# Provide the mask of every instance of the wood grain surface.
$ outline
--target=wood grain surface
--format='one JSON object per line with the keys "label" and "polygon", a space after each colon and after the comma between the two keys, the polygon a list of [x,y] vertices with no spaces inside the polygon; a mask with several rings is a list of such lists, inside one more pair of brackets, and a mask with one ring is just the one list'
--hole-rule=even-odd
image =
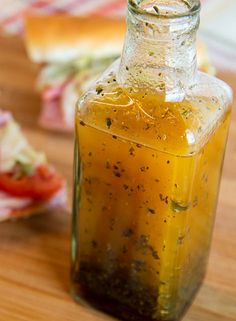
{"label": "wood grain surface", "polygon": [[[70,213],[62,212],[55,212],[23,220],[0,224],[0,321],[90,321],[113,320],[109,317],[76,304],[70,296],[70,284],[69,280],[70,262]],[[208,271],[204,284],[192,306],[184,318],[184,321],[231,321],[236,320],[236,114],[234,110],[227,151],[222,183]],[[21,123],[26,136],[35,147],[45,150],[49,160],[64,174],[68,181],[69,193],[69,200],[71,199],[72,181],[73,146],[73,137],[44,131],[38,127],[37,120],[40,109],[40,99],[34,88],[37,67],[33,66],[28,60],[21,40],[16,38],[0,38],[0,108],[5,108],[12,111],[17,121]],[[236,75],[224,73],[219,73],[220,77],[231,84],[236,91]]]}

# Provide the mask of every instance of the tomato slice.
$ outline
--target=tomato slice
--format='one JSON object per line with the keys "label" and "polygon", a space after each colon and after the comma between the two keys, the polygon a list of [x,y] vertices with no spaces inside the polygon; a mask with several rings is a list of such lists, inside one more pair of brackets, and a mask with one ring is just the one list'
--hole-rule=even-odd
{"label": "tomato slice", "polygon": [[24,175],[20,177],[16,177],[13,173],[4,173],[0,174],[0,189],[12,195],[22,197],[27,197],[35,199],[47,199],[49,198],[62,187],[63,183],[63,178],[58,174],[54,171],[48,167],[44,165],[37,168],[34,174],[30,176]]}

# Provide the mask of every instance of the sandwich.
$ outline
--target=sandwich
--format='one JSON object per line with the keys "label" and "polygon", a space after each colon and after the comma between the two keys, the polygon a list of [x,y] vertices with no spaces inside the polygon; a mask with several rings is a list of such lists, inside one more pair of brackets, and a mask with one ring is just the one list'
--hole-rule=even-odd
{"label": "sandwich", "polygon": [[42,103],[42,110],[40,118],[40,124],[45,128],[63,131],[73,131],[74,123],[74,112],[76,102],[80,94],[84,92],[97,77],[116,59],[120,56],[123,44],[125,31],[125,21],[119,18],[115,19],[102,17],[77,17],[65,15],[56,15],[52,16],[36,16],[28,17],[26,21],[26,26],[25,41],[28,54],[32,61],[43,65],[37,81],[37,87],[41,93]]}
{"label": "sandwich", "polygon": [[[76,102],[81,94],[87,90],[90,86],[107,67],[110,64],[121,55],[126,27],[124,19],[114,19],[102,17],[78,17],[66,15],[54,15],[52,16],[36,16],[28,17],[26,21],[26,27],[25,42],[28,54],[32,61],[41,64],[42,66],[37,82],[37,86],[42,98],[42,109],[39,122],[45,128],[53,130],[72,132],[74,128],[74,114]],[[202,42],[198,42],[198,68],[203,71],[213,74],[215,69],[211,66],[206,46]]]}
{"label": "sandwich", "polygon": [[28,142],[21,130],[19,126],[14,120],[9,112],[0,110],[0,221],[33,215],[52,208],[66,208],[66,189],[65,182],[61,175],[56,172],[52,165],[49,164],[44,154],[36,151]]}

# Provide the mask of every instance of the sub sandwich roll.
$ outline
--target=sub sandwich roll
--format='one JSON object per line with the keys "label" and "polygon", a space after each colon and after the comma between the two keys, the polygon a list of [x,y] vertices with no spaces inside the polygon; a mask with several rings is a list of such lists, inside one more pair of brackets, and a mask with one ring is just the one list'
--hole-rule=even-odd
{"label": "sub sandwich roll", "polygon": [[126,25],[124,19],[115,19],[103,17],[78,17],[66,15],[55,15],[51,16],[31,16],[26,19],[26,28],[25,41],[28,54],[32,61],[39,63],[61,63],[80,58],[92,57],[96,60],[102,59],[109,57],[120,55],[123,44]]}

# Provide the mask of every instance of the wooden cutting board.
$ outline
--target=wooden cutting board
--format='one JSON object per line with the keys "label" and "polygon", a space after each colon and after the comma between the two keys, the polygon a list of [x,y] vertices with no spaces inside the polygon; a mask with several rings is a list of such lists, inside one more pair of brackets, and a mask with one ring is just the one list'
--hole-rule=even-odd
{"label": "wooden cutting board", "polygon": [[[70,262],[70,228],[71,214],[64,212],[55,212],[29,219],[10,222],[0,224],[0,321],[42,321],[90,321],[113,320],[108,317],[83,307],[75,303],[70,296],[70,284],[69,280]],[[213,242],[208,271],[205,282],[191,308],[185,317],[183,321],[231,321],[236,320],[236,113],[234,110],[225,163],[216,223],[213,238]],[[0,38],[0,108],[6,108],[12,111],[17,121],[21,123],[25,133],[32,144],[39,149],[44,149],[48,157],[65,176],[68,180],[69,194],[71,200],[72,180],[73,146],[73,136],[58,134],[45,131],[38,127],[37,120],[40,109],[40,99],[34,88],[35,78],[38,69],[28,62],[21,39],[11,38]],[[236,89],[236,75],[220,73],[220,77],[228,82]]]}

